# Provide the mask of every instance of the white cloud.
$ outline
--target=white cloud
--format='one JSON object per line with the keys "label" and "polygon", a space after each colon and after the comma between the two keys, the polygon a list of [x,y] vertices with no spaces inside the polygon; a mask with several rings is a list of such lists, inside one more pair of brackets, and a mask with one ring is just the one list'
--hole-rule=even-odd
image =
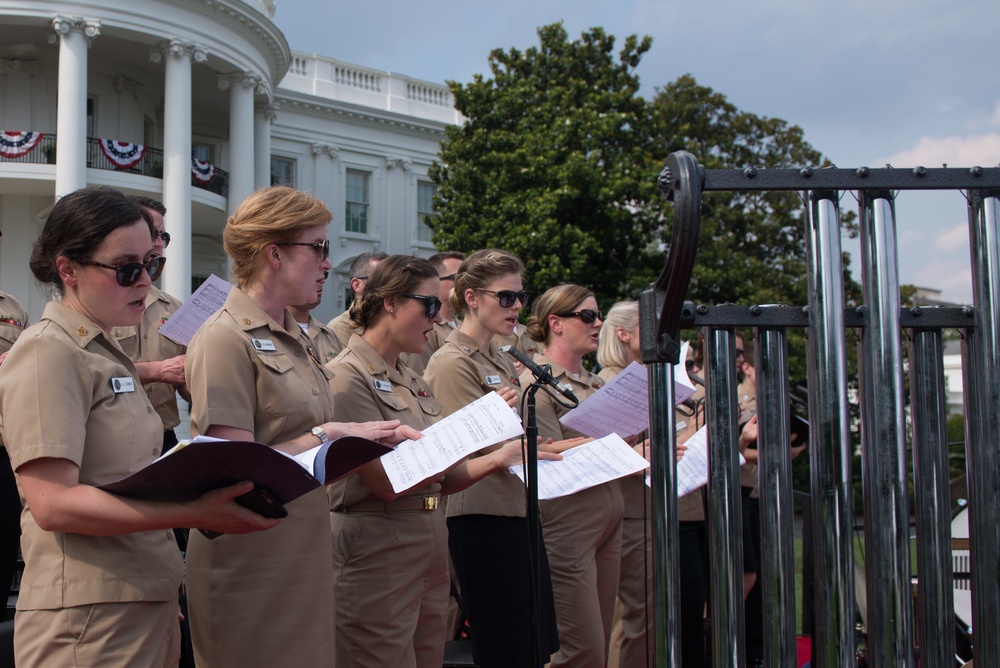
{"label": "white cloud", "polygon": [[934,246],[940,250],[952,251],[961,248],[967,248],[969,241],[967,224],[961,224],[946,229],[937,235]]}
{"label": "white cloud", "polygon": [[[923,136],[913,148],[898,153],[878,162],[878,164],[887,163],[897,167],[910,167],[920,165],[931,167],[938,167],[944,164],[954,167],[995,166],[1000,162],[1000,133],[994,132],[976,136],[955,136],[940,138]],[[1000,106],[997,113],[1000,115]]]}

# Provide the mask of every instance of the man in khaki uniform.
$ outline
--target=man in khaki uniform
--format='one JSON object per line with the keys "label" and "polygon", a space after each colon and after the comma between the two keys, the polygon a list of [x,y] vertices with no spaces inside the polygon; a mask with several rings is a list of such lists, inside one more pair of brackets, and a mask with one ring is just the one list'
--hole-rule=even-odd
{"label": "man in khaki uniform", "polygon": [[[377,264],[388,256],[386,252],[374,251],[363,253],[357,256],[350,266],[350,284],[356,301],[360,298],[364,290],[365,283]],[[351,335],[356,332],[350,323],[350,303],[345,311],[327,323],[327,327],[332,331],[339,341],[342,348],[347,346]]]}
{"label": "man in khaki uniform", "polygon": [[[177,439],[174,428],[181,422],[175,394],[178,390],[186,400],[190,400],[184,381],[184,363],[185,347],[159,334],[159,329],[182,306],[179,300],[151,285],[146,300],[146,309],[138,326],[113,327],[112,334],[124,351],[134,362],[144,389],[153,406],[163,423],[163,452],[176,445]],[[147,197],[135,196],[131,200],[146,210],[152,218],[157,235],[153,242],[153,256],[162,256],[171,236],[165,232],[164,217],[166,210],[162,203]]]}
{"label": "man in khaki uniform", "polygon": [[331,329],[317,320],[310,314],[321,302],[321,293],[315,302],[305,305],[287,307],[296,322],[311,342],[311,346],[307,347],[307,350],[319,364],[325,365],[337,357],[343,348],[340,341]]}
{"label": "man in khaki uniform", "polygon": [[456,251],[445,251],[431,256],[428,260],[436,269],[440,278],[441,288],[440,292],[441,306],[439,312],[439,321],[434,325],[434,329],[428,334],[424,352],[419,355],[406,354],[403,362],[419,375],[423,374],[430,358],[444,343],[450,333],[458,329],[459,321],[450,299],[450,294],[454,286],[455,276],[465,257],[464,253]]}

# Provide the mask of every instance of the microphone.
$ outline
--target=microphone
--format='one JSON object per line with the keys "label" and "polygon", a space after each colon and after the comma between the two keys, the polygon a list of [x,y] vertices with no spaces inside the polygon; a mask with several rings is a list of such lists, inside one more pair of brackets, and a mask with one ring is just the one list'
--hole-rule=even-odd
{"label": "microphone", "polygon": [[529,358],[521,351],[513,346],[507,346],[500,350],[508,353],[513,357],[524,367],[530,370],[537,380],[550,386],[560,393],[567,399],[578,405],[579,401],[570,388],[559,384],[549,372],[541,367]]}

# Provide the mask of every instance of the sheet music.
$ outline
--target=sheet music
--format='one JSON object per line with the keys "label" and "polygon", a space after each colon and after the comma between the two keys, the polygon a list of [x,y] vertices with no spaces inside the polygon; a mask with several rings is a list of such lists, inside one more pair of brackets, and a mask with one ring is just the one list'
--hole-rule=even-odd
{"label": "sheet music", "polygon": [[[551,499],[567,495],[644,470],[650,464],[614,433],[562,452],[563,459],[559,461],[544,460],[538,462],[538,499]],[[523,466],[516,466],[509,470],[524,480]]]}
{"label": "sheet music", "polygon": [[382,464],[395,492],[399,493],[437,473],[443,472],[462,459],[484,448],[496,443],[521,436],[523,431],[520,419],[517,415],[496,392],[490,392],[428,428],[421,431],[424,437],[416,441],[408,440],[398,445],[394,451],[381,457]]}
{"label": "sheet music", "polygon": [[212,274],[168,320],[159,330],[161,334],[182,345],[187,346],[198,329],[209,317],[222,308],[232,287],[230,283]]}
{"label": "sheet music", "polygon": [[[649,406],[648,373],[647,368],[637,362],[632,362],[628,367],[560,419],[562,424],[594,438],[602,438],[612,433],[629,436],[643,431],[649,428]],[[683,365],[674,365],[674,386],[676,403],[680,403],[696,392]],[[681,351],[681,360],[685,360],[689,344],[685,343]]]}
{"label": "sheet music", "polygon": [[[676,467],[678,497],[683,496],[707,484],[709,474],[708,435],[708,428],[706,424],[701,428],[684,443],[688,448]],[[747,462],[741,453],[739,457],[741,467]],[[650,484],[649,476],[647,472],[646,485]]]}

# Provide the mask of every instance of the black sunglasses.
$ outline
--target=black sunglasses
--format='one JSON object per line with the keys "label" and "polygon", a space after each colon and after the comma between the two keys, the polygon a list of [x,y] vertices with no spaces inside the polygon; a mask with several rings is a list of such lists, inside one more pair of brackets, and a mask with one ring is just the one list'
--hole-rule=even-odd
{"label": "black sunglasses", "polygon": [[79,264],[93,266],[115,270],[117,283],[123,287],[129,287],[138,281],[144,270],[149,276],[151,281],[157,280],[161,274],[166,260],[163,256],[152,257],[147,263],[131,262],[121,265],[111,265],[89,260],[75,260]]}
{"label": "black sunglasses", "polygon": [[520,301],[522,307],[527,306],[530,299],[529,293],[525,291],[517,291],[505,290],[497,291],[485,289],[476,289],[478,291],[496,295],[501,308],[509,308],[513,307],[516,301]]}
{"label": "black sunglasses", "polygon": [[597,319],[604,320],[604,315],[600,310],[584,309],[579,311],[554,314],[560,317],[579,317],[584,324],[593,324]]}
{"label": "black sunglasses", "polygon": [[167,232],[163,231],[156,231],[157,236],[163,241],[164,249],[169,245],[171,239],[171,235]]}
{"label": "black sunglasses", "polygon": [[685,360],[685,368],[687,371],[691,371],[695,369],[695,361],[693,360]]}
{"label": "black sunglasses", "polygon": [[280,246],[304,246],[311,247],[319,253],[321,262],[326,260],[329,256],[330,244],[329,238],[320,243],[298,242],[281,242],[274,244]]}
{"label": "black sunglasses", "polygon": [[418,300],[423,302],[426,317],[429,319],[434,319],[439,312],[442,304],[442,302],[438,297],[408,293],[401,296]]}
{"label": "black sunglasses", "polygon": [[443,276],[439,276],[439,280],[442,281],[454,281],[457,274],[458,273],[453,273],[451,274],[445,275]]}

